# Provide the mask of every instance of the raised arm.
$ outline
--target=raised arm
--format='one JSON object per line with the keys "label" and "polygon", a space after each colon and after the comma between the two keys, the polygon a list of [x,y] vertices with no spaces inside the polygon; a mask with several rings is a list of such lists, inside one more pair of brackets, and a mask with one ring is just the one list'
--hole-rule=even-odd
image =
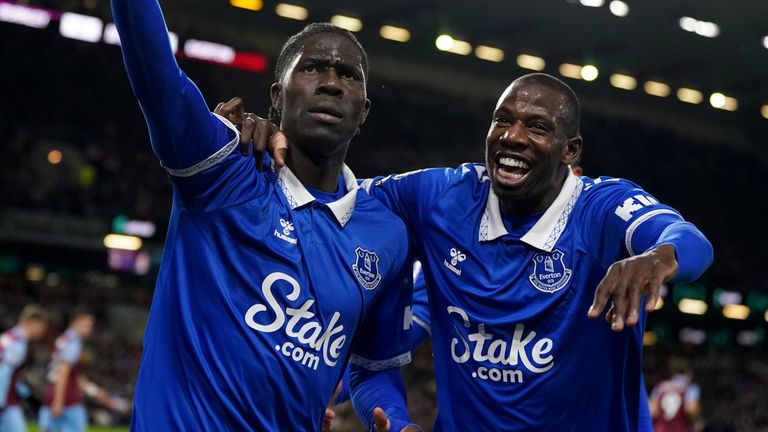
{"label": "raised arm", "polygon": [[[157,0],[111,0],[113,16],[120,37],[125,65],[134,93],[138,99],[149,128],[153,149],[163,165],[174,175],[185,174],[182,170],[187,169],[211,157],[233,141],[236,133],[228,128],[210,112],[202,95],[195,85],[179,68],[170,45],[167,29]],[[236,143],[228,150],[234,150]]]}

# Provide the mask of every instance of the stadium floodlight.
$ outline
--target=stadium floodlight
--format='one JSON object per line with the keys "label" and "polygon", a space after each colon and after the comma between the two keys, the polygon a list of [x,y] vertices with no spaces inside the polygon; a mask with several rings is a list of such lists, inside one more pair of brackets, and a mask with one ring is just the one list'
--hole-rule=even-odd
{"label": "stadium floodlight", "polygon": [[583,80],[588,81],[593,81],[599,76],[599,71],[597,67],[593,65],[586,65],[581,68],[580,75]]}
{"label": "stadium floodlight", "polygon": [[686,298],[682,298],[678,304],[678,307],[681,312],[688,314],[700,315],[704,315],[707,311],[708,307],[707,303],[701,300]]}
{"label": "stadium floodlight", "polygon": [[768,36],[764,36],[762,39],[762,43],[765,48],[768,49]]}
{"label": "stadium floodlight", "polygon": [[193,39],[188,39],[184,45],[184,53],[187,57],[224,64],[230,64],[235,60],[236,53],[235,49],[229,46],[212,42]]}
{"label": "stadium floodlight", "polygon": [[700,329],[696,329],[685,327],[680,330],[679,335],[679,339],[683,342],[690,343],[696,345],[701,345],[706,341],[707,335],[705,331]]}
{"label": "stadium floodlight", "polygon": [[643,337],[643,345],[646,346],[652,346],[656,344],[658,340],[658,338],[655,332],[651,331],[645,331]]}
{"label": "stadium floodlight", "polygon": [[761,108],[761,114],[763,118],[768,119],[768,105],[763,105]]}
{"label": "stadium floodlight", "polygon": [[452,36],[443,34],[437,37],[435,43],[436,46],[439,50],[461,55],[469,55],[472,51],[472,46],[468,42],[456,39],[455,40]]}
{"label": "stadium floodlight", "polygon": [[542,71],[546,67],[546,63],[544,59],[540,57],[532,55],[526,54],[520,54],[516,60],[518,66],[525,69],[533,70],[538,71]]}
{"label": "stadium floodlight", "polygon": [[33,28],[42,29],[46,28],[52,19],[52,14],[45,10],[31,7],[19,4],[1,2],[0,5],[0,21],[21,25]]}
{"label": "stadium floodlight", "polygon": [[27,268],[25,272],[25,277],[26,275],[27,280],[34,282],[39,282],[44,280],[46,273],[44,268],[39,264],[30,264]]}
{"label": "stadium floodlight", "polygon": [[699,21],[696,26],[695,33],[699,35],[704,37],[713,38],[718,36],[720,32],[719,26],[713,22]]}
{"label": "stadium floodlight", "polygon": [[362,20],[356,18],[343,15],[335,15],[330,20],[331,24],[345,29],[351,32],[357,32],[361,30],[363,26]]}
{"label": "stadium floodlight", "polygon": [[568,63],[564,63],[559,66],[559,72],[562,76],[574,79],[581,79],[582,66],[577,65]]}
{"label": "stadium floodlight", "polygon": [[131,251],[135,251],[141,249],[143,243],[140,237],[135,236],[115,234],[109,234],[104,237],[103,242],[104,246],[110,249],[115,249]]}
{"label": "stadium floodlight", "polygon": [[718,25],[712,22],[699,20],[691,17],[684,16],[680,18],[679,23],[680,28],[686,31],[694,33],[704,37],[712,38],[717,37],[720,33],[720,29]]}
{"label": "stadium floodlight", "polygon": [[55,165],[56,165],[62,162],[63,156],[62,152],[61,151],[57,149],[52,149],[47,155],[47,159],[50,164]]}
{"label": "stadium floodlight", "polygon": [[735,98],[727,96],[719,92],[717,92],[710,95],[710,105],[715,108],[730,111],[735,111],[738,107],[738,102]]}
{"label": "stadium floodlight", "polygon": [[610,12],[614,15],[618,17],[625,17],[629,12],[629,5],[623,1],[619,0],[613,0],[609,5]]}
{"label": "stadium floodlight", "polygon": [[276,6],[275,11],[277,15],[286,18],[296,20],[306,20],[308,16],[308,11],[306,8],[299,6],[285,3],[281,3]]}
{"label": "stadium floodlight", "polygon": [[604,2],[604,0],[580,0],[580,3],[585,6],[590,7],[599,7],[603,6]]}
{"label": "stadium floodlight", "polygon": [[747,306],[739,304],[728,304],[723,307],[723,312],[722,310],[724,316],[731,319],[744,320],[748,318],[750,314],[750,310]]}
{"label": "stadium floodlight", "polygon": [[695,19],[690,17],[685,16],[680,18],[679,22],[679,26],[684,30],[690,32],[694,32],[696,27],[696,24],[698,20]]}
{"label": "stadium floodlight", "polygon": [[610,76],[609,79],[610,84],[614,87],[625,90],[634,90],[637,86],[637,81],[634,77],[625,74],[615,73]]}
{"label": "stadium floodlight", "polygon": [[102,37],[103,29],[103,24],[102,20],[96,17],[66,12],[62,14],[60,22],[60,34],[64,37],[94,43],[100,41]]}
{"label": "stadium floodlight", "polygon": [[169,31],[168,34],[169,40],[172,50],[173,53],[176,54],[178,50],[179,40],[179,38],[177,34]]}
{"label": "stadium floodlight", "polygon": [[120,46],[120,38],[118,32],[114,23],[107,23],[105,26],[103,36],[103,41],[108,44]]}
{"label": "stadium floodlight", "polygon": [[257,11],[263,8],[263,0],[230,0],[230,4],[235,7],[253,11]]}
{"label": "stadium floodlight", "polygon": [[385,25],[381,27],[379,32],[381,37],[385,39],[400,42],[405,42],[409,41],[411,36],[410,31],[404,28],[395,26]]}
{"label": "stadium floodlight", "polygon": [[739,345],[746,346],[756,346],[761,339],[760,333],[758,331],[750,330],[741,330],[736,335],[736,340]]}
{"label": "stadium floodlight", "polygon": [[483,60],[494,62],[499,62],[503,61],[504,57],[504,53],[501,49],[488,46],[484,45],[478,45],[475,49],[475,55],[479,58]]}
{"label": "stadium floodlight", "polygon": [[694,89],[688,88],[683,88],[678,89],[676,94],[678,99],[683,102],[694,104],[700,104],[703,100],[703,96],[702,92]]}
{"label": "stadium floodlight", "polygon": [[768,323],[768,311],[767,309],[764,315],[765,322],[766,320]]}
{"label": "stadium floodlight", "polygon": [[644,84],[644,90],[647,94],[659,97],[666,97],[670,94],[671,90],[668,84],[656,81],[646,81]]}

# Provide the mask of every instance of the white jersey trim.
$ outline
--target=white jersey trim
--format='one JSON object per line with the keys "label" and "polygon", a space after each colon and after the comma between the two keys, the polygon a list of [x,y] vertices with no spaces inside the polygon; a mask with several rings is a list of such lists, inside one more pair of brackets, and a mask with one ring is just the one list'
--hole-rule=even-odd
{"label": "white jersey trim", "polygon": [[[557,197],[537,222],[520,240],[538,249],[551,252],[565,228],[573,208],[583,189],[585,183],[570,171]],[[480,241],[491,241],[508,234],[507,230],[504,226],[500,212],[498,198],[490,187],[485,211],[481,221],[478,237]]]}
{"label": "white jersey trim", "polygon": [[383,360],[370,360],[355,354],[351,355],[349,362],[353,364],[375,372],[397,367],[403,366],[411,362],[411,354],[409,351],[398,356]]}
{"label": "white jersey trim", "polygon": [[625,235],[625,245],[628,252],[630,256],[636,255],[632,247],[632,238],[634,233],[639,226],[644,222],[658,215],[667,214],[680,215],[676,212],[668,209],[659,209],[657,210],[651,211],[642,215],[635,220],[630,225],[627,229]]}
{"label": "white jersey trim", "polygon": [[206,170],[219,163],[233,152],[238,146],[240,139],[240,133],[234,125],[226,119],[218,114],[212,113],[230,129],[235,132],[235,138],[212,155],[200,162],[190,167],[178,169],[169,168],[163,165],[163,168],[171,175],[178,177],[190,177],[205,170]]}
{"label": "white jersey trim", "polygon": [[[356,196],[359,188],[357,180],[354,174],[345,163],[342,167],[342,174],[344,179],[347,192],[344,196],[337,200],[326,204],[342,227],[344,227],[351,218],[353,213],[356,202]],[[304,186],[288,167],[282,167],[277,170],[278,178],[278,182],[288,202],[292,209],[303,206],[315,200],[315,198]]]}

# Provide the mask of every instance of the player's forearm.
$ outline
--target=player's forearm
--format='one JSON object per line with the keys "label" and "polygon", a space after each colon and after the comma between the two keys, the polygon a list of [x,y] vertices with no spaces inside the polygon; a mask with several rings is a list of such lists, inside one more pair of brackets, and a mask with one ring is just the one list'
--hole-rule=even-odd
{"label": "player's forearm", "polygon": [[113,17],[120,37],[125,66],[131,84],[148,124],[155,152],[165,166],[173,168],[186,168],[208,157],[221,147],[222,143],[216,141],[227,140],[226,128],[211,115],[204,99],[196,87],[179,68],[169,42],[167,30],[160,6],[156,0],[112,0]]}
{"label": "player's forearm", "polygon": [[391,422],[391,431],[399,431],[410,424],[407,412],[405,392],[405,387],[399,369],[395,368],[374,372],[352,364],[350,374],[350,385],[353,405],[358,416],[369,430],[374,430],[373,411],[376,407],[382,408]]}

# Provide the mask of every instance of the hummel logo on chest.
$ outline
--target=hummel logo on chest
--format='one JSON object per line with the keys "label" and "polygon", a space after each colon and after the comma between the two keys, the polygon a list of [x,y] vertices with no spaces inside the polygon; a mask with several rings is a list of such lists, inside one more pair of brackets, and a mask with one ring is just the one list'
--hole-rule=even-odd
{"label": "hummel logo on chest", "polygon": [[466,255],[459,250],[455,248],[451,248],[450,252],[450,256],[451,256],[450,260],[444,260],[444,266],[450,270],[458,276],[462,275],[461,274],[462,270],[457,267],[458,264],[466,260]]}
{"label": "hummel logo on chest", "polygon": [[277,229],[274,230],[274,236],[294,245],[297,244],[297,239],[292,237],[295,229],[293,223],[281,218],[279,221],[281,227],[280,231]]}

